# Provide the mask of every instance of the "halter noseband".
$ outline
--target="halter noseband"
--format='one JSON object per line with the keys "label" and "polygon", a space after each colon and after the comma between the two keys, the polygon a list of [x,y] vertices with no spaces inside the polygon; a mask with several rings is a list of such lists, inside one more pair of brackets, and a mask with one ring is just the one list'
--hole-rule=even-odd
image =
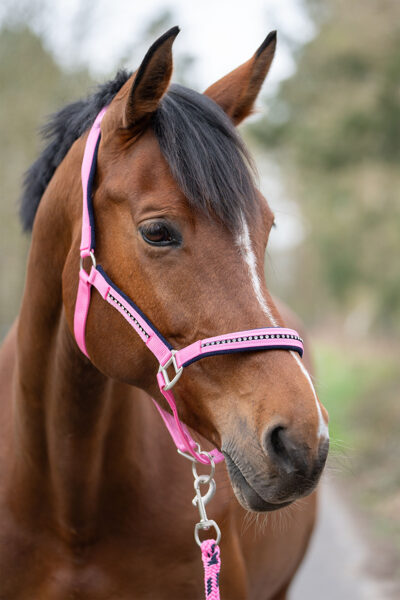
{"label": "halter noseband", "polygon": [[[107,108],[104,108],[97,116],[87,138],[81,171],[83,195],[82,238],[81,236],[79,281],[74,318],[74,332],[79,348],[88,357],[85,339],[85,331],[92,287],[126,319],[156,358],[160,364],[157,379],[160,390],[170,406],[172,415],[162,409],[155,403],[179,451],[202,463],[210,463],[207,453],[200,452],[198,445],[192,438],[187,427],[180,421],[174,397],[171,390],[182,374],[183,368],[202,358],[216,355],[247,351],[280,349],[296,351],[302,356],[303,352],[303,342],[297,332],[291,329],[276,327],[269,327],[231,333],[201,340],[179,350],[175,350],[134,302],[115,285],[95,259],[95,238],[92,187],[96,168],[97,154],[101,134],[100,125]],[[222,453],[215,449],[209,453],[216,463],[225,459]],[[91,256],[92,266],[89,274],[83,269],[83,258]],[[167,370],[172,367],[175,375],[170,379]]]}

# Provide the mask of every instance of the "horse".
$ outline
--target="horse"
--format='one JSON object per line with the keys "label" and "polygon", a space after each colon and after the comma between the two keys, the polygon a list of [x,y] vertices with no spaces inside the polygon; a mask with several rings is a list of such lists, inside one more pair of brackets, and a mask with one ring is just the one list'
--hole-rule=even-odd
{"label": "horse", "polygon": [[[197,340],[232,331],[297,325],[269,294],[264,280],[263,259],[274,215],[256,186],[250,157],[235,127],[250,114],[274,56],[277,33],[271,32],[252,58],[215,83],[202,94],[170,82],[172,71],[172,45],[180,29],[173,27],[150,47],[138,70],[132,74],[122,71],[88,98],[64,107],[46,126],[47,146],[27,173],[20,211],[24,229],[33,231],[21,309],[2,346],[0,356],[0,598],[6,600],[128,600],[201,599],[204,593],[200,553],[192,537],[196,511],[192,505],[193,481],[189,462],[178,454],[151,398],[168,414],[171,410],[156,381],[158,361],[127,321],[94,290],[87,308],[84,352],[76,341],[74,322],[80,274],[87,272],[94,257],[89,251],[79,263],[83,216],[80,170],[89,133],[98,113],[107,107],[101,122],[95,170],[91,178],[96,244],[95,256],[124,295],[129,295],[172,347],[182,349]],[[306,550],[316,517],[316,488],[328,453],[327,413],[318,400],[308,371],[309,359],[301,360],[296,348],[274,347],[266,353],[254,347],[252,352],[213,353],[187,367],[174,388],[178,417],[208,456],[213,446],[226,460],[215,465],[218,490],[207,511],[221,528],[221,595],[228,600],[283,600]],[[258,515],[269,515],[261,527]]]}

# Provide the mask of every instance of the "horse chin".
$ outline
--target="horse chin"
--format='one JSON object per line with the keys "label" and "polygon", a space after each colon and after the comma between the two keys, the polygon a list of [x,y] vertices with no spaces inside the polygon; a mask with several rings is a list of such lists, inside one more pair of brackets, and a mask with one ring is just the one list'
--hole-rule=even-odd
{"label": "horse chin", "polygon": [[258,512],[269,512],[278,510],[286,507],[292,503],[294,499],[273,502],[262,497],[248,481],[243,474],[236,462],[225,452],[224,453],[226,464],[234,493],[242,507],[249,511]]}
{"label": "horse chin", "polygon": [[246,482],[245,485],[249,488],[245,492],[243,488],[233,487],[233,489],[236,497],[243,508],[248,511],[257,513],[264,512],[273,512],[284,508],[288,506],[293,502],[292,500],[276,504],[274,503],[268,502],[261,498],[257,492]]}

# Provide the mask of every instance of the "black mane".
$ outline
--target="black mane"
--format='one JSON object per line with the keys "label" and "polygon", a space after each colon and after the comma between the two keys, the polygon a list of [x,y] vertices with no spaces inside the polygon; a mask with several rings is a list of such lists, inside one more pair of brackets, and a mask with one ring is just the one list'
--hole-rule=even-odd
{"label": "black mane", "polygon": [[[230,120],[218,105],[206,96],[179,85],[172,85],[161,101],[152,121],[152,127],[175,180],[193,208],[215,216],[233,230],[237,228],[243,215],[252,213],[255,205],[255,195],[250,160],[244,145]],[[55,171],[66,155],[72,145],[93,123],[98,113],[104,106],[108,105],[131,74],[125,71],[119,71],[114,79],[100,86],[97,91],[86,99],[68,105],[52,116],[41,132],[48,143],[40,156],[25,174],[23,193],[21,200],[20,215],[24,230],[31,230],[40,200]]]}

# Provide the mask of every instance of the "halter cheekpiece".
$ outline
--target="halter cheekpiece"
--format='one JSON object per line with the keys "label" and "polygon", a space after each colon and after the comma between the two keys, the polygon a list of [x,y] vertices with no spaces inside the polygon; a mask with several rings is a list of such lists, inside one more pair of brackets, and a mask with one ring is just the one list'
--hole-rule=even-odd
{"label": "halter cheekpiece", "polygon": [[[210,463],[210,458],[216,463],[224,459],[223,453],[215,449],[209,453],[201,452],[197,444],[192,438],[186,426],[180,421],[172,389],[180,377],[185,367],[202,358],[223,354],[248,351],[281,349],[296,351],[302,356],[303,352],[303,342],[297,332],[291,329],[276,327],[269,327],[231,333],[197,341],[182,349],[175,350],[134,302],[121,290],[112,281],[95,259],[95,236],[92,188],[96,167],[97,153],[101,135],[100,125],[106,111],[105,107],[97,116],[87,138],[81,172],[83,195],[82,233],[80,249],[80,259],[79,281],[74,318],[74,331],[76,340],[81,351],[88,357],[85,339],[85,330],[91,295],[91,288],[94,287],[102,297],[106,301],[124,317],[158,360],[159,364],[157,379],[160,390],[170,406],[172,415],[156,405],[179,451],[197,461],[203,463]],[[83,260],[87,256],[93,261],[89,274],[83,269]],[[171,378],[167,371],[172,368],[174,373]]]}

